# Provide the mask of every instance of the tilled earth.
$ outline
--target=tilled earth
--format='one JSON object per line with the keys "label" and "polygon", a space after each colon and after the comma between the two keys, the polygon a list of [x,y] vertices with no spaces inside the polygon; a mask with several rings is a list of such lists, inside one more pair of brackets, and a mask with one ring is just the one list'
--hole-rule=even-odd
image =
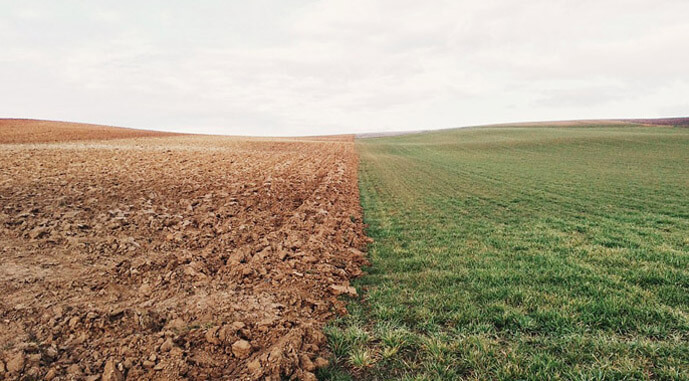
{"label": "tilled earth", "polygon": [[116,139],[161,136],[173,136],[177,134],[153,131],[113,127],[78,123],[60,122],[38,120],[22,119],[0,119],[0,144],[7,143],[28,143],[74,141],[103,139]]}
{"label": "tilled earth", "polygon": [[322,324],[345,310],[339,294],[356,294],[348,280],[361,274],[365,245],[356,178],[357,162],[352,137],[300,139],[251,139],[199,136],[165,136],[127,139],[0,144],[0,379],[94,380],[153,379],[314,379],[315,368],[326,365]]}

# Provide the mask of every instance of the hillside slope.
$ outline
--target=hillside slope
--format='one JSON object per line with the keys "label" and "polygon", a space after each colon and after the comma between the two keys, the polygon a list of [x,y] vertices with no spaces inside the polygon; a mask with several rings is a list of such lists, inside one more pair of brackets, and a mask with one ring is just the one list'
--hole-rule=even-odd
{"label": "hillside slope", "polygon": [[177,134],[165,132],[124,128],[89,124],[64,122],[26,119],[0,119],[0,144],[33,143],[92,140],[104,140],[128,138],[172,136]]}

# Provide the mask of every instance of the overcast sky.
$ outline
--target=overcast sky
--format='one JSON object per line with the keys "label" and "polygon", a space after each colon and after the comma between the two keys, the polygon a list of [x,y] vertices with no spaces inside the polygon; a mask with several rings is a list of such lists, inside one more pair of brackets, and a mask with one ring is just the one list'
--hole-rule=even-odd
{"label": "overcast sky", "polygon": [[689,0],[466,0],[444,1],[378,0],[124,1],[0,1],[0,116],[87,122],[159,130],[252,135],[291,135],[429,129],[503,122],[597,118],[689,116]]}

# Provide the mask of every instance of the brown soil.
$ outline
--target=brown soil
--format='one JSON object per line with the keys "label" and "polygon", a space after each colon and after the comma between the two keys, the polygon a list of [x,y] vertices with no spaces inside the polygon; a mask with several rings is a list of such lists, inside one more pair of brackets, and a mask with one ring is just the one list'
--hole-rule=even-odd
{"label": "brown soil", "polygon": [[[323,365],[325,339],[321,329],[327,320],[346,310],[338,294],[354,294],[348,280],[361,274],[365,245],[356,178],[357,161],[351,136],[325,139],[251,139],[199,136],[171,136],[165,137],[34,144],[0,144],[0,293],[0,379],[109,380],[134,379],[314,379],[315,364]],[[46,141],[50,134],[34,126],[34,135]]]}
{"label": "brown soil", "polygon": [[670,118],[648,119],[631,119],[626,121],[632,123],[636,123],[648,125],[661,126],[670,126],[685,127],[689,126],[689,118],[685,117],[679,117],[675,118]]}
{"label": "brown soil", "polygon": [[90,124],[44,121],[39,120],[19,119],[0,119],[0,144],[9,143],[28,143],[74,141],[102,139],[114,139],[161,136],[168,136],[177,135],[171,133],[94,125]]}

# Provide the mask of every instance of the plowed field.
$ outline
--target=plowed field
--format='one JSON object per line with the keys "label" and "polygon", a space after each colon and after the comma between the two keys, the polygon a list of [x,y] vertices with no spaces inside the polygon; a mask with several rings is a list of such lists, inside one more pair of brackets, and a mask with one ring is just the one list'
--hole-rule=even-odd
{"label": "plowed field", "polygon": [[357,161],[352,137],[279,140],[197,136],[163,136],[152,132],[144,138],[123,139],[120,130],[111,130],[116,140],[109,140],[107,128],[85,138],[77,132],[59,136],[46,124],[25,135],[5,126],[0,134],[0,199],[0,378],[14,379],[249,379],[290,377],[313,380],[316,367],[325,365],[323,323],[345,310],[337,295],[355,293],[348,280],[361,274],[365,241],[356,179]]}
{"label": "plowed field", "polygon": [[130,138],[170,136],[179,135],[171,133],[123,128],[77,123],[45,121],[40,120],[20,119],[0,119],[0,143],[32,143],[49,142],[72,141],[93,140],[97,139],[104,140]]}

